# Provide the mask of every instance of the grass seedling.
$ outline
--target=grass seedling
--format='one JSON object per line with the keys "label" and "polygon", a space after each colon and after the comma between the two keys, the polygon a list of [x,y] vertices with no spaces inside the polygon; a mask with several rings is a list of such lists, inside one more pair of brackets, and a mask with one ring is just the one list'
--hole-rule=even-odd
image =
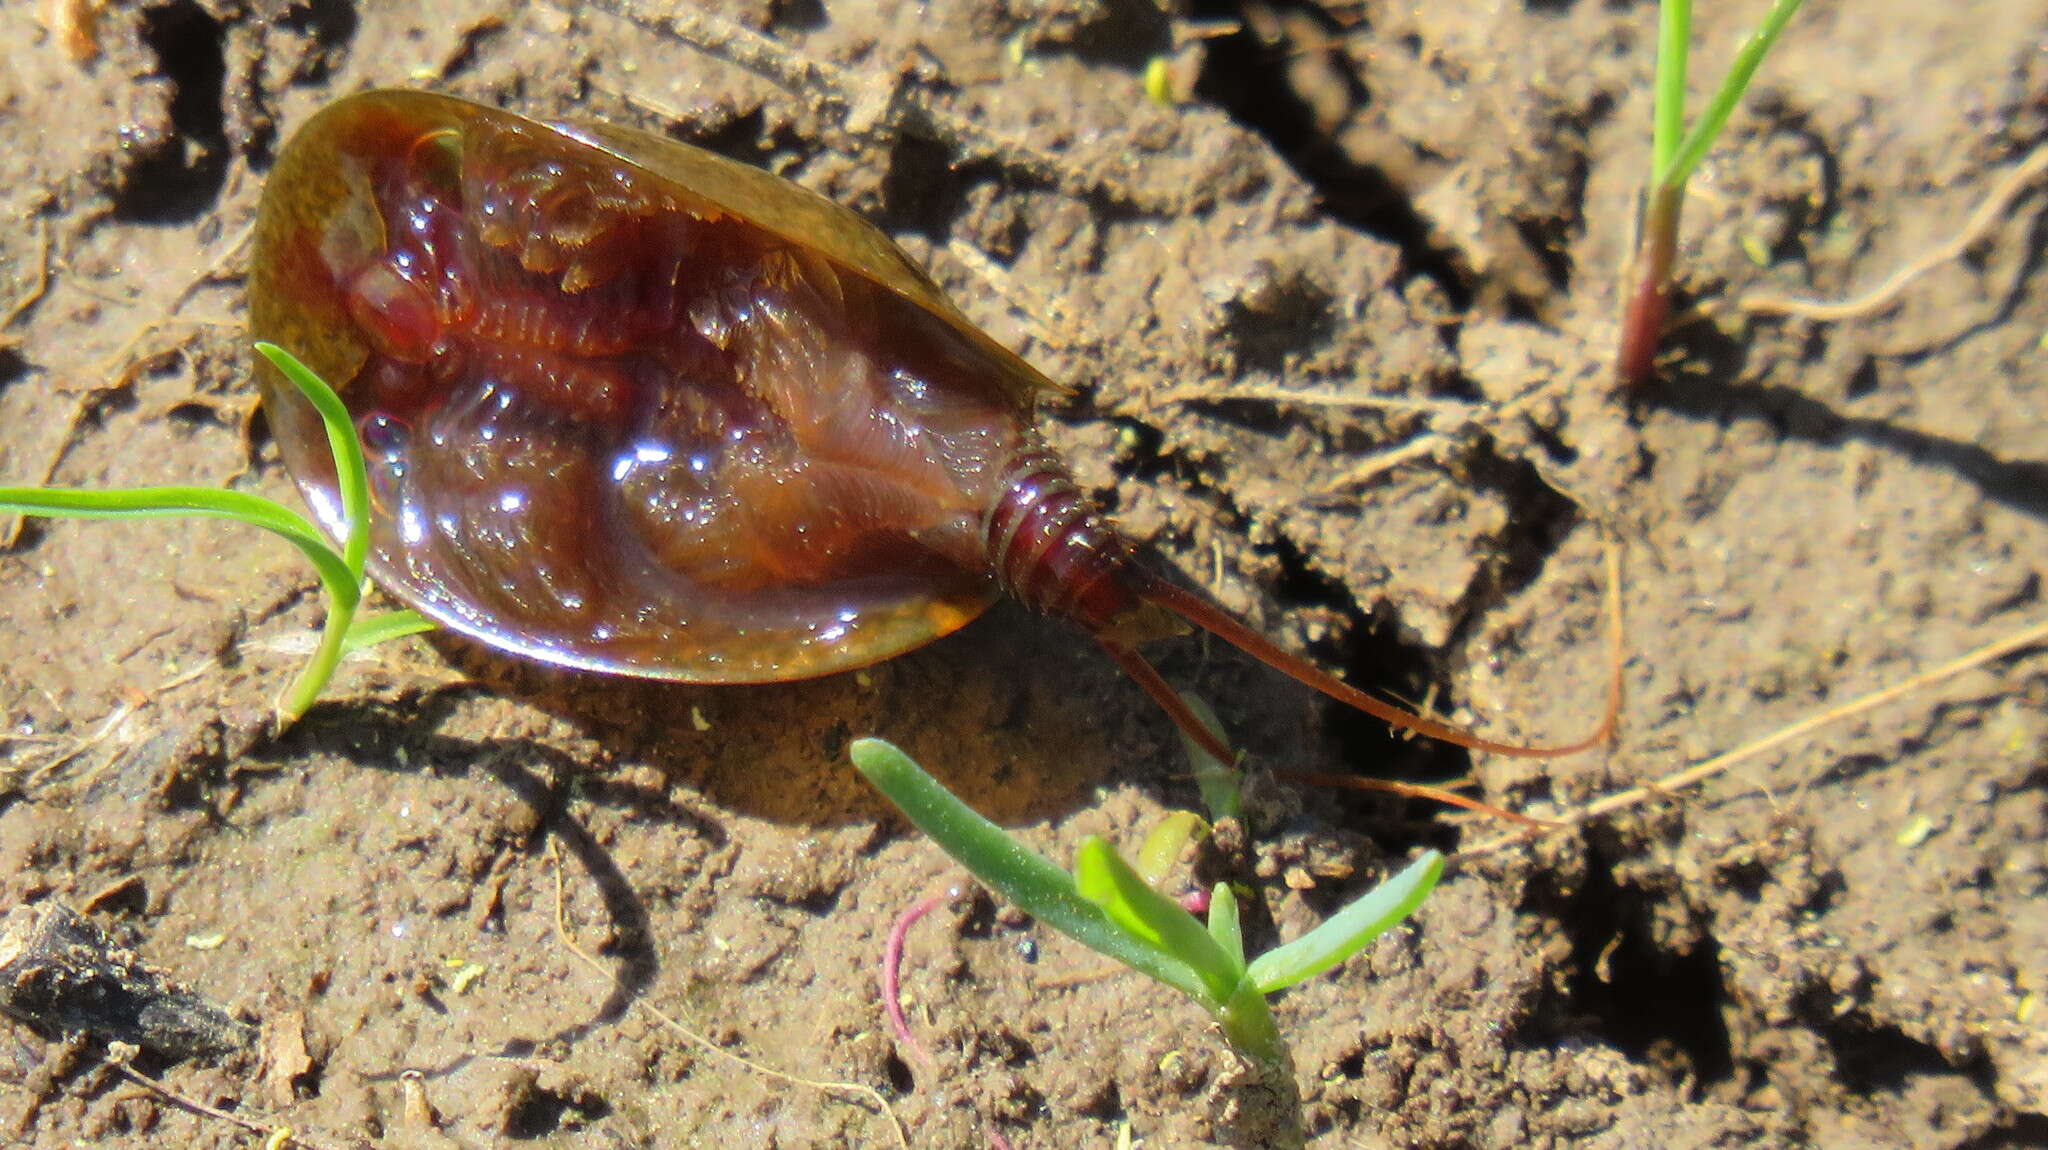
{"label": "grass seedling", "polygon": [[301,717],[327,685],[342,655],[359,647],[432,629],[433,625],[415,612],[403,611],[358,618],[368,545],[368,486],[363,449],[343,403],[330,386],[288,352],[265,342],[255,347],[313,403],[323,421],[333,455],[348,532],[339,550],[303,515],[269,499],[231,490],[178,486],[100,490],[0,487],[0,510],[33,516],[108,519],[193,515],[227,519],[270,530],[298,548],[317,569],[329,604],[321,640],[294,682],[277,704],[279,719],[287,723]]}
{"label": "grass seedling", "polygon": [[1653,117],[1653,149],[1650,180],[1645,193],[1640,233],[1631,266],[1635,282],[1624,311],[1617,363],[1619,380],[1633,388],[1648,383],[1669,311],[1678,234],[1686,184],[1721,131],[1767,52],[1803,0],[1776,0],[1762,22],[1741,47],[1704,114],[1687,129],[1684,114],[1691,8],[1691,0],[1663,0],[1661,6]]}
{"label": "grass seedling", "polygon": [[1266,1002],[1268,996],[1337,966],[1410,914],[1431,890],[1442,870],[1442,858],[1433,850],[1302,937],[1247,961],[1240,932],[1236,896],[1227,882],[1214,886],[1205,923],[1153,888],[1101,838],[1091,836],[1079,845],[1072,873],[1033,852],[955,797],[898,748],[880,739],[866,738],[855,741],[850,752],[856,767],[927,835],[998,895],[1062,934],[1190,996],[1215,1018],[1231,1046],[1261,1066],[1272,1070],[1286,1065],[1285,1050]]}

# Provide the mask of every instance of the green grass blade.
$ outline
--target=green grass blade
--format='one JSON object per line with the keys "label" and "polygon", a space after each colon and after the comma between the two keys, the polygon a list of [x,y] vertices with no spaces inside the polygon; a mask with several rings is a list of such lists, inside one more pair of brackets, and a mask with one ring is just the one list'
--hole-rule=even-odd
{"label": "green grass blade", "polygon": [[1239,982],[1239,971],[1202,923],[1183,908],[1154,889],[1100,837],[1086,837],[1077,851],[1072,881],[1081,896],[1099,907],[1128,934],[1192,967],[1201,978],[1206,991],[1205,1002],[1213,1012],[1220,1012]]}
{"label": "green grass blade", "polygon": [[864,776],[941,848],[992,890],[1033,917],[1078,942],[1201,1000],[1207,988],[1189,964],[1150,948],[1121,930],[1100,908],[1079,895],[1073,876],[1018,842],[955,797],[898,748],[883,740],[865,737],[852,743],[851,759]]}
{"label": "green grass blade", "polygon": [[1653,152],[1651,170],[1653,180],[1660,180],[1669,168],[1683,133],[1689,47],[1691,0],[1662,0],[1657,51],[1653,122]]}
{"label": "green grass blade", "polygon": [[414,610],[399,610],[358,617],[352,621],[342,641],[342,652],[346,654],[393,640],[436,630],[439,625]]}
{"label": "green grass blade", "polygon": [[1687,181],[1716,139],[1749,85],[1755,72],[1786,25],[1804,0],[1775,0],[1764,20],[1740,48],[1721,85],[1700,119],[1693,124],[1666,163],[1657,169],[1656,180],[1663,186],[1681,185]]}
{"label": "green grass blade", "polygon": [[292,543],[312,562],[331,596],[352,608],[359,597],[359,580],[318,529],[304,517],[272,501],[245,493],[211,488],[168,486],[97,491],[29,488],[0,488],[0,510],[45,517],[119,519],[193,515],[230,520],[264,528]]}
{"label": "green grass blade", "polygon": [[320,642],[277,709],[286,721],[302,716],[325,686],[346,648],[427,629],[420,617],[380,619],[364,629],[355,627],[368,548],[369,506],[367,472],[361,444],[346,408],[334,390],[287,351],[263,342],[256,348],[309,399],[322,419],[333,457],[346,529],[339,552],[311,520],[267,499],[235,491],[177,486],[99,491],[0,488],[0,509],[32,515],[105,519],[189,515],[228,519],[268,529],[294,545],[315,567],[330,602]]}
{"label": "green grass blade", "polygon": [[324,425],[336,469],[337,485],[348,533],[343,543],[343,556],[357,583],[361,582],[368,548],[368,488],[364,452],[352,419],[339,395],[323,380],[289,352],[274,344],[259,342],[254,346],[314,405]]}
{"label": "green grass blade", "polygon": [[1430,892],[1441,874],[1443,859],[1439,852],[1429,851],[1418,860],[1305,935],[1252,960],[1246,976],[1264,993],[1269,994],[1331,969],[1354,954],[1416,909]]}

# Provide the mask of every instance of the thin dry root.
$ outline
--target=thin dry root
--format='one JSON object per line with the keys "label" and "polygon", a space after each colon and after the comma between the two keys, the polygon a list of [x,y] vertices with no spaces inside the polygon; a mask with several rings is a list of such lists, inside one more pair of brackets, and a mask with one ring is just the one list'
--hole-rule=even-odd
{"label": "thin dry root", "polygon": [[[887,1099],[876,1090],[860,1083],[809,1079],[772,1068],[731,1051],[651,1005],[636,998],[629,1001],[629,1008],[641,1009],[666,1028],[710,1055],[766,1078],[837,1096],[854,1095],[864,1100],[889,1121],[897,1143],[904,1150],[910,1150],[910,1143],[904,1126]],[[565,919],[565,884],[562,859],[551,843],[548,852],[553,855],[555,892],[554,929],[557,940],[571,955],[615,986],[619,985],[617,975],[580,947],[570,935]]]}
{"label": "thin dry root", "polygon": [[1563,376],[1533,386],[1516,396],[1497,405],[1451,404],[1423,410],[1430,418],[1443,417],[1445,422],[1397,447],[1370,457],[1314,493],[1311,498],[1326,498],[1350,492],[1383,474],[1418,459],[1433,457],[1455,445],[1458,436],[1468,428],[1498,426],[1521,415],[1538,404],[1568,390],[1579,382],[1573,377]]}
{"label": "thin dry root", "polygon": [[[185,321],[170,318],[203,286],[222,277],[247,246],[254,232],[252,224],[244,226],[234,238],[166,304],[163,315],[139,325],[116,350],[93,368],[96,378],[112,375],[114,381],[60,390],[75,396],[64,433],[44,461],[35,484],[47,485],[70,451],[84,422],[101,397],[128,389],[137,373],[157,355],[177,351],[192,333],[212,327],[240,325],[218,320]],[[10,306],[0,328],[6,328],[35,306],[49,291],[52,242],[47,222],[41,224],[41,251],[35,283]],[[12,514],[0,517],[0,552],[11,548],[18,541],[26,516]],[[180,344],[145,355],[137,350],[154,334],[183,328]]]}
{"label": "thin dry root", "polygon": [[1007,269],[971,243],[956,237],[948,242],[946,250],[1004,301],[1010,312],[1026,324],[1034,336],[1051,347],[1063,351],[1081,347],[1100,347],[1109,342],[1058,298],[1027,289]]}
{"label": "thin dry root", "polygon": [[171,1089],[160,1081],[136,1070],[125,1060],[109,1062],[117,1072],[172,1105],[199,1116],[227,1123],[265,1139],[261,1144],[266,1150],[288,1150],[295,1147],[305,1150],[331,1150],[331,1144],[307,1138],[285,1123],[256,1121],[243,1114],[212,1106]]}
{"label": "thin dry root", "polygon": [[2005,176],[1973,212],[1963,228],[1954,236],[1905,264],[1872,289],[1860,295],[1833,301],[1763,295],[1747,295],[1737,302],[1738,309],[1746,314],[1783,315],[1817,321],[1843,321],[1872,314],[1891,304],[1915,279],[1937,266],[1961,257],[1988,232],[2022,191],[2048,169],[2048,145],[2039,146]]}
{"label": "thin dry root", "polygon": [[1507,834],[1458,853],[1449,862],[1454,865],[1582,826],[1598,818],[1698,785],[1749,759],[1819,729],[1872,710],[2020,650],[2048,643],[2048,622],[2040,623],[1977,649],[1954,660],[1893,685],[1801,719],[1749,743],[1685,769],[1590,802],[1561,816],[1548,830]]}
{"label": "thin dry root", "polygon": [[1305,785],[1369,791],[1437,802],[1532,828],[1545,829],[1557,826],[1553,822],[1509,810],[1440,787],[1371,777],[1282,771],[1274,773],[1278,778]]}
{"label": "thin dry root", "polygon": [[1175,386],[1150,398],[1160,402],[1220,402],[1241,401],[1260,402],[1280,406],[1318,407],[1428,414],[1463,419],[1473,418],[1481,409],[1478,405],[1463,401],[1344,393],[1261,385],[1221,385],[1199,383]]}
{"label": "thin dry root", "polygon": [[0,317],[0,329],[7,328],[37,304],[47,293],[50,280],[50,269],[52,253],[52,239],[49,224],[45,217],[37,216],[39,254],[36,273],[33,282],[9,307],[4,317]]}
{"label": "thin dry root", "polygon": [[879,98],[874,93],[874,77],[812,57],[743,26],[686,5],[669,5],[660,13],[646,11],[634,0],[594,0],[592,7],[631,22],[659,36],[671,38],[763,78],[808,101],[855,136],[881,132],[914,134],[950,147],[963,159],[996,162],[1016,173],[1080,197],[1100,198],[1142,211],[1162,214],[1176,207],[1170,198],[1145,193],[993,131],[932,101],[924,91],[885,77]]}

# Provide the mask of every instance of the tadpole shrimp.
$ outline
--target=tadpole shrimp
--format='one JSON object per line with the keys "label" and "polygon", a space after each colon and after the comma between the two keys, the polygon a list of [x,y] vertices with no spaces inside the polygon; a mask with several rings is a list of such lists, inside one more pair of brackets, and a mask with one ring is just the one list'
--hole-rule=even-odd
{"label": "tadpole shrimp", "polygon": [[[889,658],[963,626],[1002,594],[1083,629],[1198,744],[1226,761],[1232,754],[1138,651],[1139,643],[1198,627],[1302,683],[1397,727],[1474,750],[1526,756],[1568,755],[1602,742],[1613,724],[1615,700],[1592,735],[1543,748],[1486,739],[1368,696],[1238,622],[1210,601],[1151,572],[1033,429],[1035,402],[1059,387],[973,325],[895,243],[852,211],[771,174],[665,138],[603,124],[555,125],[425,91],[370,91],[323,109],[283,148],[262,198],[250,284],[254,334],[289,349],[338,387],[365,444],[372,488],[370,573],[385,588],[438,623],[497,648],[567,667],[699,683],[752,683],[827,675]],[[327,530],[344,529],[325,438],[312,408],[266,366],[260,385],[284,457]]]}

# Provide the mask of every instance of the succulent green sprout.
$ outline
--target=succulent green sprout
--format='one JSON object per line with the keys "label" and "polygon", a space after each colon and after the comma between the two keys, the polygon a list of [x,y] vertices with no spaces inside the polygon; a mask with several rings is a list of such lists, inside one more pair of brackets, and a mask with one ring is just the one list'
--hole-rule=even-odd
{"label": "succulent green sprout", "polygon": [[1214,1016],[1231,1046],[1268,1069],[1285,1065],[1285,1050],[1267,1004],[1267,996],[1340,965],[1413,912],[1436,884],[1443,867],[1442,855],[1431,851],[1306,934],[1248,961],[1244,952],[1235,892],[1228,883],[1215,884],[1205,923],[1156,890],[1103,840],[1092,836],[1080,843],[1071,873],[1029,849],[953,795],[898,748],[880,739],[864,738],[850,748],[855,766],[924,833],[998,895],[1058,932],[1188,995]]}

